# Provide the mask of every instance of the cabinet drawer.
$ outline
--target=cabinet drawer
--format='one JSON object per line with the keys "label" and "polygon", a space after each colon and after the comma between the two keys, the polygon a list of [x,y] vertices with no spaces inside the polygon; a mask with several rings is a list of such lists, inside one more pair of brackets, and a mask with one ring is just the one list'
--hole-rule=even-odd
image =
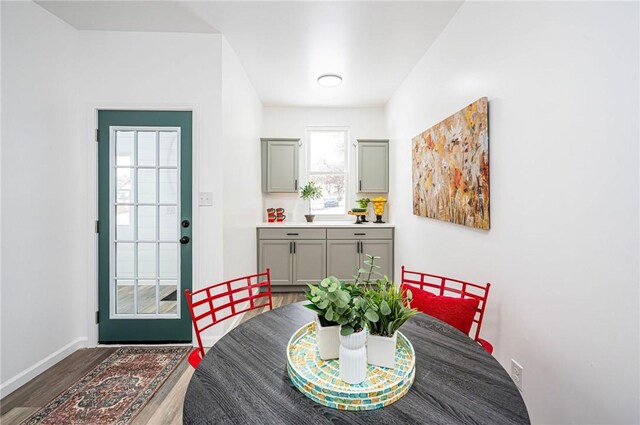
{"label": "cabinet drawer", "polygon": [[326,239],[326,229],[293,228],[285,228],[271,229],[261,228],[258,232],[258,239],[285,239],[289,240],[306,239]]}
{"label": "cabinet drawer", "polygon": [[357,239],[361,240],[372,239],[392,239],[393,235],[393,229],[389,228],[371,229],[370,228],[360,229],[353,228],[345,229],[327,229],[327,239]]}

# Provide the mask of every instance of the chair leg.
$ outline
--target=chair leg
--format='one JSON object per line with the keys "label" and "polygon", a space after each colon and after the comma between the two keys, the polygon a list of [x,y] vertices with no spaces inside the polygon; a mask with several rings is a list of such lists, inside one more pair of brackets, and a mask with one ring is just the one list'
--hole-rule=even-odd
{"label": "chair leg", "polygon": [[199,348],[196,348],[190,353],[188,357],[188,361],[193,368],[196,369],[201,361],[202,359],[201,353]]}
{"label": "chair leg", "polygon": [[475,341],[477,342],[490,354],[494,353],[493,352],[493,346],[487,341],[480,338],[479,338]]}

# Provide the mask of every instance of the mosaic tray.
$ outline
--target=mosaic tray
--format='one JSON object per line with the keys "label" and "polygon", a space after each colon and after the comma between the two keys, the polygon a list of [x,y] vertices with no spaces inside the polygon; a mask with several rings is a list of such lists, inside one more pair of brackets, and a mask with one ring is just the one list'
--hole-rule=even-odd
{"label": "mosaic tray", "polygon": [[317,350],[315,322],[310,322],[299,329],[294,333],[289,341],[287,349],[287,370],[293,385],[306,396],[316,402],[325,406],[341,410],[371,410],[383,407],[393,403],[406,394],[413,382],[415,374],[415,354],[411,344],[402,333],[398,331],[395,368],[391,369],[376,366],[368,365],[367,378],[363,383],[353,385],[346,383],[339,378],[339,367],[338,360],[321,360]]}

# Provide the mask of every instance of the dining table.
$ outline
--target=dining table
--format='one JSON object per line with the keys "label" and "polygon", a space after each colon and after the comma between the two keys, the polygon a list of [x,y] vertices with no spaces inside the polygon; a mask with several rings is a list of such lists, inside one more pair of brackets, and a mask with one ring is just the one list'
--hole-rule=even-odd
{"label": "dining table", "polygon": [[415,315],[404,324],[400,330],[412,344],[415,352],[415,380],[406,395],[390,405],[375,410],[355,411],[338,410],[318,404],[305,396],[291,382],[287,372],[287,345],[291,336],[302,326],[314,320],[316,314],[301,303],[296,303],[277,308],[259,315],[234,328],[219,340],[206,354],[192,376],[185,396],[183,408],[184,425],[224,424],[503,424],[530,424],[530,419],[521,394],[505,370],[496,359],[465,334],[437,319],[422,313]]}

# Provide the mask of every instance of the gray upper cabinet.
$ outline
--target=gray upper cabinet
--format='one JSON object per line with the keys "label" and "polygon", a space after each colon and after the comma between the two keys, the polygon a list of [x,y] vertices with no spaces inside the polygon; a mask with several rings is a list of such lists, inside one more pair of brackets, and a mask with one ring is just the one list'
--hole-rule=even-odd
{"label": "gray upper cabinet", "polygon": [[283,193],[292,192],[294,193],[298,191],[298,159],[299,139],[262,139],[261,140],[262,166],[262,192],[278,192]]}
{"label": "gray upper cabinet", "polygon": [[358,140],[357,154],[358,168],[357,172],[358,176],[358,192],[377,193],[387,193],[389,190],[389,149],[388,140]]}

